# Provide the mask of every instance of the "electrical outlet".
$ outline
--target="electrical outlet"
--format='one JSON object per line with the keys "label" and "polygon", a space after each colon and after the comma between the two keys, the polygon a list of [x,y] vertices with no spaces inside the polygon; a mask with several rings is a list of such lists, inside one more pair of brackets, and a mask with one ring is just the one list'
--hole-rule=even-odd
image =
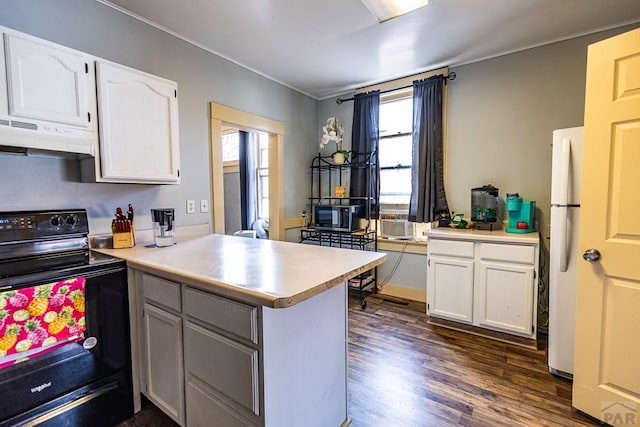
{"label": "electrical outlet", "polygon": [[209,212],[209,208],[208,201],[207,199],[203,199],[201,200],[200,201],[200,211],[201,213],[205,213]]}
{"label": "electrical outlet", "polygon": [[186,203],[186,212],[187,214],[191,214],[195,213],[195,200],[187,200]]}

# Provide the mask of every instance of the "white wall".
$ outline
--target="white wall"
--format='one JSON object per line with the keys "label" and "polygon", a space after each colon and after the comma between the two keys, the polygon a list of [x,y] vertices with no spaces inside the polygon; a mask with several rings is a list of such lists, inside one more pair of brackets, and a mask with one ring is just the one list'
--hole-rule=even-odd
{"label": "white wall", "polygon": [[300,178],[307,173],[308,161],[317,150],[308,142],[317,137],[317,101],[254,73],[95,1],[89,0],[0,0],[0,25],[23,32],[176,81],[178,85],[179,101],[181,175],[182,183],[178,185],[93,184],[80,182],[78,161],[0,155],[0,211],[30,209],[88,207],[91,233],[108,232],[110,222],[116,207],[132,203],[137,209],[138,228],[150,228],[149,209],[153,207],[175,207],[177,225],[210,223],[210,214],[186,214],[185,200],[211,199],[209,171],[209,136],[208,103],[212,101],[286,123],[285,182],[286,216],[299,216],[307,201],[308,185]]}

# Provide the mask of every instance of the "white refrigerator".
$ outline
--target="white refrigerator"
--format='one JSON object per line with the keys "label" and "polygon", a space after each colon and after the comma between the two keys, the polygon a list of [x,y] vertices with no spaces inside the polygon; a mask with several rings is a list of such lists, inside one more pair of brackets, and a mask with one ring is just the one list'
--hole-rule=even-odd
{"label": "white refrigerator", "polygon": [[568,378],[573,378],[576,292],[578,253],[578,227],[580,215],[580,193],[582,166],[583,126],[553,131],[552,183],[550,223],[549,317],[548,334],[548,357],[549,369],[551,373]]}

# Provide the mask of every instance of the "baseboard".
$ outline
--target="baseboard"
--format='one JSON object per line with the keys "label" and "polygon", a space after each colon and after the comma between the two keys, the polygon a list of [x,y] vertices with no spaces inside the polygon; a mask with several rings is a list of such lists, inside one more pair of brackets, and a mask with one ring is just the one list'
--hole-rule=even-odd
{"label": "baseboard", "polygon": [[426,303],[426,290],[391,284],[388,283],[383,285],[381,290],[377,293],[385,295]]}

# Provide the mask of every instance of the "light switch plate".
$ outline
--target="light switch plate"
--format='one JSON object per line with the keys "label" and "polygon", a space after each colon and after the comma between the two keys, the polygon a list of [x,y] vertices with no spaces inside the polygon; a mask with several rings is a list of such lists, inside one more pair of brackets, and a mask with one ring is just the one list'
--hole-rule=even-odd
{"label": "light switch plate", "polygon": [[200,201],[200,211],[201,213],[205,213],[209,212],[209,208],[208,201],[207,199],[203,199],[201,200]]}
{"label": "light switch plate", "polygon": [[191,214],[195,213],[195,200],[187,200],[186,203],[186,210],[187,214]]}

